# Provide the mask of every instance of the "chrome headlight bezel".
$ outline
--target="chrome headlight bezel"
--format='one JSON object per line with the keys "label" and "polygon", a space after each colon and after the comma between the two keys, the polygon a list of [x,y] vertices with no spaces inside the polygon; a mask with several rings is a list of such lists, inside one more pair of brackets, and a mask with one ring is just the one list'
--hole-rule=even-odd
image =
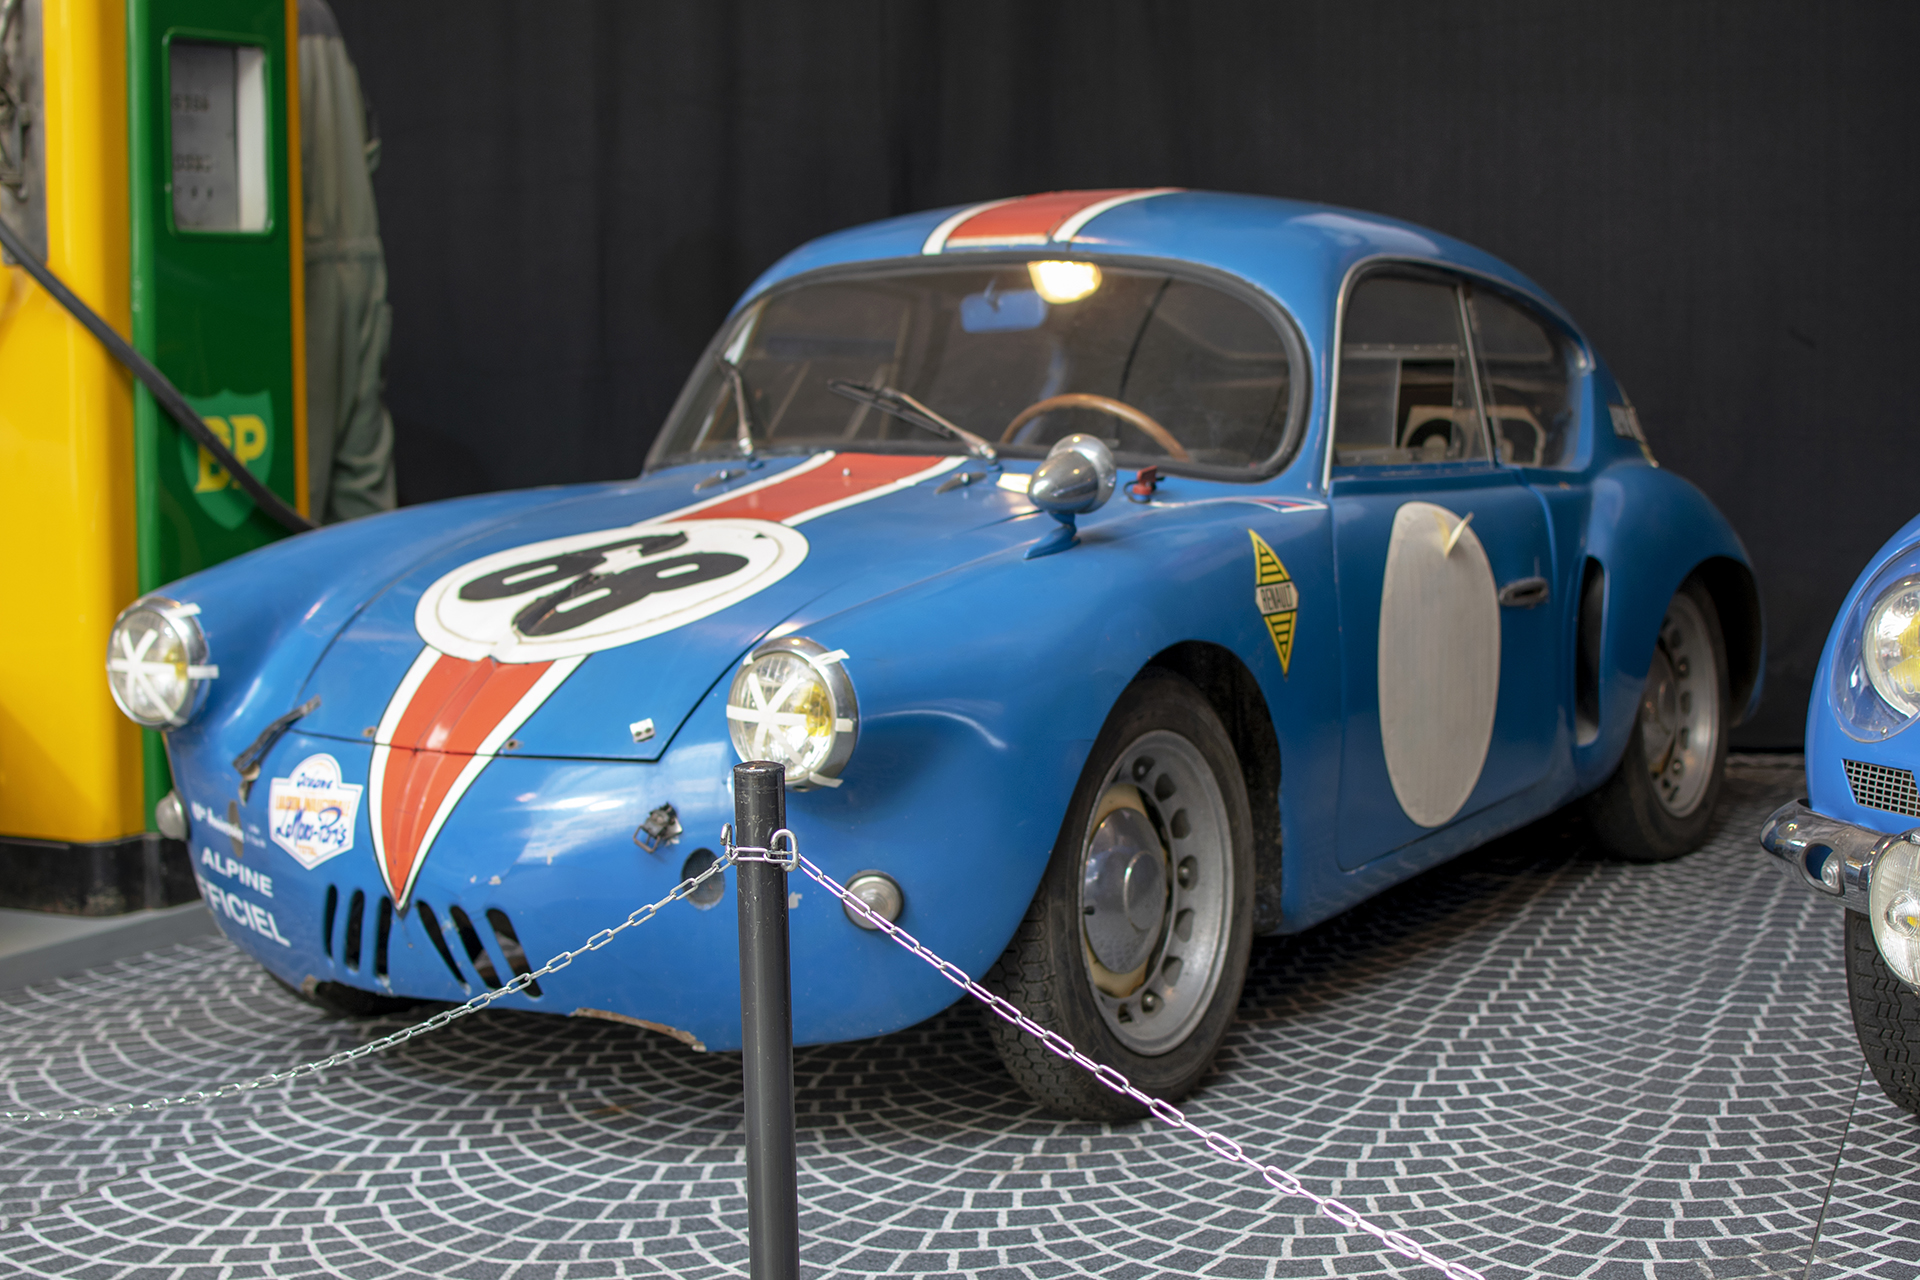
{"label": "chrome headlight bezel", "polygon": [[[218,667],[210,662],[207,642],[197,619],[199,606],[151,594],[122,609],[108,634],[106,672],[111,696],[124,715],[143,727],[162,731],[189,724],[205,703],[209,682],[218,676]],[[154,661],[148,658],[156,643],[169,644],[177,656],[169,661]],[[177,681],[178,698],[171,696]],[[169,682],[157,685],[156,678]]]}
{"label": "chrome headlight bezel", "polygon": [[1849,737],[1862,742],[1880,742],[1898,734],[1920,718],[1920,699],[1911,700],[1912,711],[1901,707],[1897,689],[1889,687],[1883,663],[1872,662],[1867,651],[1869,628],[1904,596],[1910,596],[1920,606],[1920,544],[1915,544],[1886,559],[1857,597],[1836,632],[1829,691],[1836,722]]}
{"label": "chrome headlight bezel", "polygon": [[[742,760],[768,759],[786,766],[787,787],[801,791],[815,786],[836,787],[859,737],[859,712],[854,686],[844,666],[846,651],[829,648],[803,636],[787,636],[762,643],[747,655],[734,675],[725,703],[730,742]],[[795,698],[820,700],[808,718],[823,722],[824,732],[807,733],[803,743],[794,743],[792,735],[776,736],[771,717],[807,714],[793,710]],[[767,701],[770,674],[776,678],[773,704]],[[806,687],[787,689],[795,679],[806,680]]]}
{"label": "chrome headlight bezel", "polygon": [[1920,990],[1920,842],[1920,831],[1914,831],[1905,838],[1887,842],[1873,862],[1869,874],[1868,915],[1875,944],[1888,968],[1906,984]]}
{"label": "chrome headlight bezel", "polygon": [[[1866,613],[1861,635],[1861,661],[1871,687],[1895,713],[1909,720],[1920,714],[1920,689],[1903,689],[1895,671],[1889,668],[1884,643],[1888,627],[1897,627],[1901,633],[1913,632],[1920,621],[1920,574],[1909,574],[1897,580],[1882,591]],[[1913,652],[1906,654],[1901,662],[1920,660],[1920,644],[1915,644]]]}

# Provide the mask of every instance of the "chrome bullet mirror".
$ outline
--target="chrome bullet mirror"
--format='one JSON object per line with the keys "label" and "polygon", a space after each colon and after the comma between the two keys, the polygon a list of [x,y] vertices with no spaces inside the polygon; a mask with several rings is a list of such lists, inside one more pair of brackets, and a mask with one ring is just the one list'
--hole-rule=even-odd
{"label": "chrome bullet mirror", "polygon": [[1036,471],[1029,492],[1029,497],[1037,507],[1058,517],[1085,514],[1097,509],[1110,499],[1116,486],[1117,470],[1111,452],[1105,443],[1094,436],[1077,433],[1062,438],[1052,446],[1046,459]]}
{"label": "chrome bullet mirror", "polygon": [[1036,507],[1054,516],[1062,526],[1030,549],[1026,558],[1031,559],[1064,550],[1078,542],[1074,517],[1096,510],[1111,498],[1116,484],[1117,470],[1109,447],[1097,437],[1076,433],[1056,442],[1034,475],[1027,495]]}

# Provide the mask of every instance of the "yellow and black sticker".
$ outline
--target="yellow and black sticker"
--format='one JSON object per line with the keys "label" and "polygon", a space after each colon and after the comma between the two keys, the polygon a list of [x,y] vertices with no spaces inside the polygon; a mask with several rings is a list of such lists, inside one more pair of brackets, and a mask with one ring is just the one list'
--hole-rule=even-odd
{"label": "yellow and black sticker", "polygon": [[1268,628],[1285,676],[1289,672],[1298,603],[1297,589],[1284,565],[1270,547],[1257,533],[1250,529],[1256,568],[1256,606]]}

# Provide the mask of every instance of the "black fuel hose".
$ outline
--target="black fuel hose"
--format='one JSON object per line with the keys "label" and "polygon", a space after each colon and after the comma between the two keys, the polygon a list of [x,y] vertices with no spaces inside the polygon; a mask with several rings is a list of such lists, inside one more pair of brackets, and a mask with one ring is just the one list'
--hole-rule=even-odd
{"label": "black fuel hose", "polygon": [[289,505],[248,470],[200,418],[176,387],[153,365],[59,280],[28,248],[13,228],[0,218],[0,242],[14,259],[148,389],[161,409],[220,464],[265,514],[294,534],[311,530],[317,525]]}

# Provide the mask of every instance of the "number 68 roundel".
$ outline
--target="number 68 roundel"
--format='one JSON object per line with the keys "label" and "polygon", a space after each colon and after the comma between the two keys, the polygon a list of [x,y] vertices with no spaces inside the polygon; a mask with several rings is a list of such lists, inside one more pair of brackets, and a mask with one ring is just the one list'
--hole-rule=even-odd
{"label": "number 68 roundel", "polygon": [[369,816],[378,864],[397,909],[404,910],[425,854],[461,796],[503,744],[590,654],[657,636],[736,604],[784,578],[806,560],[809,542],[795,526],[952,469],[960,460],[846,454],[829,470],[827,453],[757,484],[642,524],[575,534],[522,545],[472,560],[441,576],[424,592],[415,610],[415,627],[426,644],[396,689],[377,728],[370,770]]}

